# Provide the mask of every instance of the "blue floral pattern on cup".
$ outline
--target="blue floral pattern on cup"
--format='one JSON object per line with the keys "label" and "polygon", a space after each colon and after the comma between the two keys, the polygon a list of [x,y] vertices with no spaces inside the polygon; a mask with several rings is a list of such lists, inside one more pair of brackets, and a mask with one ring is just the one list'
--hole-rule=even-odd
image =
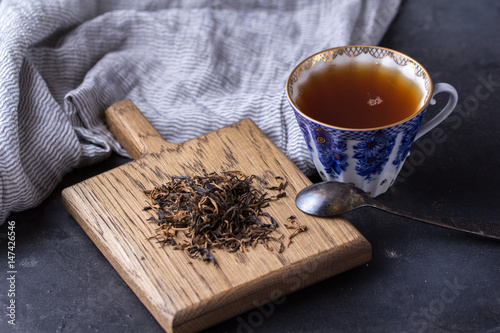
{"label": "blue floral pattern on cup", "polygon": [[397,158],[392,162],[397,168],[403,162],[409,153],[411,146],[414,141],[423,117],[425,113],[425,110],[415,117],[411,119],[406,123],[407,127],[407,132],[405,132],[402,140],[399,146]]}
{"label": "blue floral pattern on cup", "polygon": [[358,175],[362,176],[366,180],[370,182],[374,179],[373,175],[381,173],[385,165],[389,159],[389,156],[394,147],[396,137],[386,134],[383,130],[379,130],[372,137],[366,137],[353,146],[355,152],[353,156],[357,160],[356,171]]}
{"label": "blue floral pattern on cup", "polygon": [[[425,110],[409,120],[401,124],[392,127],[374,130],[360,131],[352,131],[323,125],[306,117],[294,109],[295,114],[311,155],[317,159],[316,164],[320,164],[318,171],[324,180],[351,181],[354,173],[368,183],[376,180],[386,167],[388,163],[398,170],[408,155],[409,151],[422,120],[425,114]],[[384,183],[389,180],[384,178],[379,182]]]}
{"label": "blue floral pattern on cup", "polygon": [[316,127],[315,132],[316,136],[315,137],[316,142],[323,145],[328,147],[319,151],[319,158],[322,162],[325,167],[325,171],[333,177],[340,175],[344,171],[346,171],[347,165],[348,167],[346,150],[347,148],[347,142],[339,139],[333,136],[327,134],[325,130],[321,127]]}

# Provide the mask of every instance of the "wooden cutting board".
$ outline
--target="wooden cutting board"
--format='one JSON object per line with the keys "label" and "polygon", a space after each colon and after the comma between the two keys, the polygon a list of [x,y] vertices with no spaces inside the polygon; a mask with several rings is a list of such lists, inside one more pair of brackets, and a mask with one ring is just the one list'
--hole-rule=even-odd
{"label": "wooden cutting board", "polygon": [[[282,301],[284,295],[368,262],[371,258],[371,244],[344,218],[329,219],[313,217],[302,213],[294,204],[296,194],[311,182],[249,118],[245,120],[180,144],[166,142],[131,101],[120,101],[105,111],[108,127],[135,160],[63,190],[62,195],[65,206],[117,271],[167,332],[190,332],[204,329],[268,302]],[[288,181],[287,196],[273,203],[265,210],[278,221],[280,231],[285,235],[292,233],[282,225],[291,215],[295,215],[299,223],[307,226],[308,230],[295,236],[292,243],[281,253],[270,251],[258,245],[243,252],[230,253],[223,250],[213,250],[217,265],[188,257],[184,251],[174,250],[169,246],[161,247],[148,237],[154,235],[155,224],[146,221],[154,213],[142,210],[146,205],[146,197],[142,190],[150,190],[169,181],[171,177],[201,175],[205,172],[219,172],[237,169],[247,175],[256,175],[272,184],[281,176]]]}

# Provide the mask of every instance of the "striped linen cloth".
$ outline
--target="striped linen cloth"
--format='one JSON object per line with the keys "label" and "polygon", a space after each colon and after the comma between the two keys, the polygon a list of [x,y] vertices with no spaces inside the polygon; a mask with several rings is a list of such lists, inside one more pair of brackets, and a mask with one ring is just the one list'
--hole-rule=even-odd
{"label": "striped linen cloth", "polygon": [[102,161],[114,151],[123,155],[127,154],[106,128],[103,121],[103,112],[110,104],[123,99],[131,99],[168,142],[177,143],[204,134],[245,118],[250,117],[303,172],[310,175],[314,168],[284,92],[284,85],[288,74],[297,63],[308,55],[331,47],[349,44],[377,44],[397,11],[401,0],[279,0],[216,0],[212,1],[194,0],[127,0],[0,0],[0,224],[4,222],[10,213],[34,207],[50,194],[65,174],[74,168]]}

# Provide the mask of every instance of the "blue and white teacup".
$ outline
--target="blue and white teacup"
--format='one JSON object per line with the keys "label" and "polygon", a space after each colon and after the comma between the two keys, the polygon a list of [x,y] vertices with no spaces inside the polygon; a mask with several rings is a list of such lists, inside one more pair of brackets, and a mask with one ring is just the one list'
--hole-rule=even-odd
{"label": "blue and white teacup", "polygon": [[[355,45],[329,49],[315,54],[305,59],[294,68],[286,83],[286,93],[306,142],[317,170],[324,181],[332,180],[353,184],[374,197],[387,191],[394,182],[408,155],[413,142],[434,128],[448,116],[456,106],[458,98],[457,92],[451,85],[444,83],[433,84],[427,71],[415,60],[399,52],[380,47]],[[391,70],[395,69],[415,82],[422,95],[417,111],[410,117],[398,122],[375,128],[345,128],[323,123],[308,116],[298,107],[297,98],[303,84],[307,82],[310,73],[327,64],[345,64],[355,62],[377,66],[386,66]],[[421,125],[424,115],[429,104],[434,104],[433,96],[441,92],[449,93],[448,103],[433,118]]]}

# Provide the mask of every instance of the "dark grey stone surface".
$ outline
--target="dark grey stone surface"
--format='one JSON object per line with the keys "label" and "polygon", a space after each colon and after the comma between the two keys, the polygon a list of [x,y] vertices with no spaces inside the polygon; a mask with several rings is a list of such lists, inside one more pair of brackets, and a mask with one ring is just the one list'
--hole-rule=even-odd
{"label": "dark grey stone surface", "polygon": [[[211,328],[208,332],[500,332],[500,242],[485,239],[431,226],[368,209],[351,212],[347,216],[373,246],[373,260],[367,264],[289,295],[279,304],[272,304],[250,311]],[[428,215],[446,215],[500,221],[500,173],[500,141],[497,136],[500,126],[500,1],[440,0],[407,0],[381,44],[408,54],[425,66],[435,82],[447,82],[455,86],[459,94],[458,108],[448,120],[439,126],[445,133],[438,141],[428,134],[415,145],[393,190],[379,197],[381,201],[393,207]],[[63,206],[60,193],[63,188],[128,161],[114,155],[99,165],[79,169],[66,176],[55,192],[39,206],[28,211],[11,215],[8,221],[15,221],[16,243],[15,258],[17,274],[15,282],[16,326],[9,325],[7,239],[0,237],[0,332],[162,332],[161,328]],[[0,235],[6,235],[8,224],[0,226]]]}

